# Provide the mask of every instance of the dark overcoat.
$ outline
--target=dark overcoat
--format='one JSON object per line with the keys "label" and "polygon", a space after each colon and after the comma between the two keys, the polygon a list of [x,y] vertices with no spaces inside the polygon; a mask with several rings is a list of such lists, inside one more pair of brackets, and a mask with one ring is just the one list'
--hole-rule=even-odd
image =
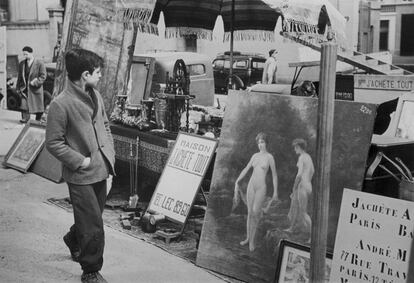
{"label": "dark overcoat", "polygon": [[[115,155],[113,141],[102,97],[97,90],[90,92],[85,91],[68,79],[67,78],[65,89],[51,102],[48,113],[46,131],[46,147],[50,153],[63,163],[63,177],[66,182],[74,184],[83,185],[99,182],[107,178],[109,173],[115,175],[114,169]],[[81,164],[86,157],[91,157],[91,162],[88,168],[80,169]]]}
{"label": "dark overcoat", "polygon": [[[22,104],[22,110],[27,110],[31,113],[35,113],[44,112],[44,101],[43,84],[46,78],[46,69],[44,63],[40,60],[35,58],[30,69],[28,80],[28,82],[26,82],[24,74],[25,70],[25,61],[27,60],[22,60],[19,64],[18,77],[16,85],[16,89],[22,93],[25,88],[28,84],[27,102],[27,106],[24,101]],[[29,83],[34,80],[33,86]]]}

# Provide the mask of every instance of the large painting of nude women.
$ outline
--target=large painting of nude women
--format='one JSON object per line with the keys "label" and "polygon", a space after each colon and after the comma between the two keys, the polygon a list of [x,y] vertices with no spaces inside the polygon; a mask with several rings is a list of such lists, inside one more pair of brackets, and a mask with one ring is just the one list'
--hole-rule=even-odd
{"label": "large painting of nude women", "polygon": [[[237,91],[230,91],[223,123],[210,190],[208,204],[197,256],[197,264],[201,266],[247,282],[274,282],[279,242],[284,239],[303,245],[310,245],[312,221],[312,200],[316,193],[315,183],[316,175],[315,171],[318,106],[316,98]],[[371,139],[376,110],[374,105],[343,101],[336,101],[334,122],[330,198],[329,206],[328,249],[333,248],[342,192],[344,187],[361,190],[364,178],[365,166]]]}

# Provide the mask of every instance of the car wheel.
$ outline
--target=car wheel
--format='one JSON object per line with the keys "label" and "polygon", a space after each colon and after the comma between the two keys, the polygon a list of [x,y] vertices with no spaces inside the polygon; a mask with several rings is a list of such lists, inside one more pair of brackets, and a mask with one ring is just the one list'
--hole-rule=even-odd
{"label": "car wheel", "polygon": [[45,110],[46,108],[50,103],[52,99],[52,98],[51,94],[47,91],[44,91],[44,106]]}

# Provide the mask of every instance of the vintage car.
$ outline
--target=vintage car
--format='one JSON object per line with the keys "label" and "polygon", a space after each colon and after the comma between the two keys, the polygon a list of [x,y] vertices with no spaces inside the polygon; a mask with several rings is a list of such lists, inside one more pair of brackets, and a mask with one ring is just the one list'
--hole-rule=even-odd
{"label": "vintage car", "polygon": [[[265,56],[261,54],[243,53],[234,50],[233,55],[233,74],[232,89],[244,89],[261,81],[264,67],[266,60]],[[227,89],[229,84],[230,60],[230,52],[224,52],[223,54],[219,54],[213,61],[213,67],[215,88],[215,92],[223,94],[227,93]]]}
{"label": "vintage car", "polygon": [[139,54],[133,57],[130,74],[131,90],[135,91],[131,99],[132,104],[139,104],[141,99],[147,99],[154,96],[156,92],[160,90],[160,85],[166,85],[167,75],[172,78],[175,62],[180,59],[183,60],[190,78],[190,95],[194,96],[192,104],[207,106],[213,106],[214,102],[214,83],[213,72],[210,58],[208,56],[191,52],[151,52],[153,53]]}

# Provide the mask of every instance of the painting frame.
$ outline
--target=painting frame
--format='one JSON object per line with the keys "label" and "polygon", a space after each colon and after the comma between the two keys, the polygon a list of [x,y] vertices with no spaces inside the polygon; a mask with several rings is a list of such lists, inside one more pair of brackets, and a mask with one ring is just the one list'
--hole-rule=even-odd
{"label": "painting frame", "polygon": [[[29,120],[16,139],[6,155],[3,164],[7,167],[13,168],[26,174],[29,169],[42,149],[45,143],[45,135],[46,129],[44,125],[39,122]],[[24,152],[21,150],[25,150]]]}
{"label": "painting frame", "polygon": [[[150,96],[152,88],[152,83],[153,77],[155,70],[155,58],[150,57],[138,56],[133,56],[131,63],[128,69],[127,78],[127,83],[125,84],[125,88],[124,93],[126,93],[129,99],[129,106],[136,107],[140,105],[142,100],[147,100]],[[144,82],[144,85],[140,84],[140,82]],[[132,89],[135,89],[133,94]]]}
{"label": "painting frame", "polygon": [[[274,282],[279,242],[284,239],[305,245],[309,242],[311,235],[313,205],[312,198],[315,194],[313,174],[317,155],[316,150],[318,110],[318,102],[317,98],[272,94],[261,92],[256,93],[232,90],[229,95],[210,187],[209,199],[197,254],[197,265],[248,282]],[[366,162],[371,144],[372,134],[376,111],[376,105],[336,99],[335,104],[330,188],[327,243],[327,249],[333,249],[339,212],[339,206],[344,186],[361,191],[366,169]],[[260,190],[250,190],[251,196],[260,191],[255,210],[245,202],[251,180]],[[299,166],[309,168],[303,183],[296,182],[299,170]],[[254,164],[266,164],[257,171],[255,175]],[[256,156],[266,157],[267,160],[252,159]],[[272,156],[275,170],[271,169]]]}
{"label": "painting frame", "polygon": [[[279,252],[275,277],[274,283],[292,282],[293,283],[303,281],[295,281],[294,279],[287,281],[285,280],[287,273],[288,264],[290,260],[293,262],[299,258],[299,263],[305,264],[306,260],[310,261],[310,247],[293,242],[284,239],[279,242]],[[326,265],[329,271],[325,270],[327,274],[326,282],[329,282],[330,271],[332,266],[332,262],[333,254],[330,252],[326,252]],[[305,277],[310,278],[304,265],[302,271],[306,272]],[[296,257],[292,259],[289,253],[295,253]],[[305,259],[305,261],[301,260]]]}

